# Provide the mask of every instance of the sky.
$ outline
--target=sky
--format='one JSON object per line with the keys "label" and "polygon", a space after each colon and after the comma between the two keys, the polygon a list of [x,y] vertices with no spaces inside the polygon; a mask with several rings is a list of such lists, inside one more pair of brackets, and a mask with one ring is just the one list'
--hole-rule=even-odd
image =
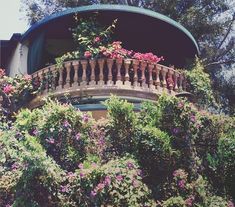
{"label": "sky", "polygon": [[24,33],[28,28],[27,22],[24,18],[25,15],[24,12],[20,12],[20,0],[0,0],[0,40],[9,40],[11,37],[13,33]]}

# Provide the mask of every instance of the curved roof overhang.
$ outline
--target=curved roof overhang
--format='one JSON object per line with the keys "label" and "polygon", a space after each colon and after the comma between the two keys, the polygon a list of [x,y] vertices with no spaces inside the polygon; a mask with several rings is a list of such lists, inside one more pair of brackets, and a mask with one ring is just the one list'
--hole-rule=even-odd
{"label": "curved roof overhang", "polygon": [[115,38],[123,42],[123,45],[128,49],[133,49],[140,52],[152,52],[158,55],[162,55],[168,60],[166,63],[175,65],[181,67],[185,64],[186,60],[194,58],[199,52],[198,45],[190,32],[177,22],[161,14],[145,9],[136,7],[120,5],[93,5],[89,6],[84,6],[65,10],[54,14],[36,23],[26,31],[22,37],[21,42],[25,42],[27,40],[33,40],[34,36],[44,30],[48,30],[51,35],[62,35],[65,29],[64,24],[68,29],[72,25],[74,13],[76,13],[82,16],[88,16],[94,13],[99,13],[99,19],[105,23],[109,23],[113,20],[117,18],[118,20],[117,30]]}

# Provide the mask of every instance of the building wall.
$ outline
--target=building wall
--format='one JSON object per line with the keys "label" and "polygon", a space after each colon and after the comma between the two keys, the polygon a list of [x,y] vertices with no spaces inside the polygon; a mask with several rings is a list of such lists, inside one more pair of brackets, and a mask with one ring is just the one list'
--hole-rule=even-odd
{"label": "building wall", "polygon": [[14,76],[17,74],[27,74],[27,64],[28,48],[27,46],[20,43],[18,43],[14,51],[13,52],[8,64],[7,68],[9,72],[9,75],[13,77]]}

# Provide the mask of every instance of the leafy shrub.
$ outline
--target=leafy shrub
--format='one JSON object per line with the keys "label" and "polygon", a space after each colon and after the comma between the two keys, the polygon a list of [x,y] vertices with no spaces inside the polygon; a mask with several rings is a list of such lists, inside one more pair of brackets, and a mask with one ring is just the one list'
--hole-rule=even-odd
{"label": "leafy shrub", "polygon": [[208,157],[209,165],[213,170],[215,180],[219,180],[221,181],[220,186],[217,186],[218,189],[220,189],[222,184],[224,186],[225,194],[230,194],[233,198],[235,195],[235,187],[234,189],[235,176],[234,171],[235,173],[235,130],[233,130],[233,131],[223,135],[220,139],[218,143],[218,147],[217,151],[213,154],[209,154]]}
{"label": "leafy shrub", "polygon": [[129,103],[125,100],[121,100],[115,96],[111,96],[111,98],[105,102],[106,107],[107,105],[109,123],[108,126],[108,130],[107,134],[109,135],[109,141],[113,149],[114,153],[118,154],[122,154],[127,152],[131,152],[132,150],[134,138],[134,133],[137,121],[137,118],[135,113],[133,104]]}
{"label": "leafy shrub", "polygon": [[180,206],[178,207],[200,206],[218,206],[225,207],[230,203],[221,197],[213,195],[213,194],[210,187],[207,182],[202,176],[198,175],[198,178],[194,180],[190,181],[188,175],[189,174],[184,171],[185,170],[179,169],[175,171],[174,171],[172,180],[170,183],[166,184],[165,188],[167,197],[166,200],[159,202],[160,206],[167,207]]}
{"label": "leafy shrub", "polygon": [[[59,185],[62,180],[63,171],[59,167],[52,159],[47,156],[45,151],[35,138],[28,135],[17,134],[15,131],[3,133],[0,140],[1,155],[0,164],[1,162],[0,175],[0,192],[1,196],[0,203],[1,206],[12,204],[17,207],[23,206],[27,207],[36,206],[43,206],[46,202],[47,206],[52,206],[56,203],[60,204],[60,200],[57,196],[57,190]],[[17,136],[22,141],[20,142],[14,137]]]}
{"label": "leafy shrub", "polygon": [[194,66],[191,71],[186,71],[186,76],[188,81],[189,87],[190,92],[194,95],[195,95],[197,104],[203,107],[214,106],[214,107],[217,106],[213,93],[211,82],[210,78],[208,73],[206,73],[204,67],[198,58],[197,60],[196,58],[196,62]]}
{"label": "leafy shrub", "polygon": [[[17,119],[15,124],[17,128],[21,131],[25,130],[29,133],[37,137],[49,155],[51,155],[59,165],[68,170],[72,170],[76,169],[77,163],[84,160],[88,151],[88,145],[90,141],[91,135],[91,129],[93,125],[93,120],[88,113],[82,113],[74,108],[72,105],[63,105],[58,102],[54,102],[49,100],[41,109],[36,109],[32,112],[28,110],[23,110],[17,115]],[[100,137],[95,137],[92,139],[97,139],[98,142]]]}
{"label": "leafy shrub", "polygon": [[124,158],[126,157],[116,160],[112,160],[105,164],[100,166],[100,164],[90,163],[85,162],[85,163],[79,165],[81,168],[72,174],[70,172],[67,176],[67,180],[62,187],[63,193],[71,196],[67,197],[71,199],[66,202],[73,203],[73,206],[124,206],[122,207],[129,206],[153,206],[154,204],[153,200],[151,200],[151,194],[146,185],[142,181],[142,174],[136,161],[130,158]]}

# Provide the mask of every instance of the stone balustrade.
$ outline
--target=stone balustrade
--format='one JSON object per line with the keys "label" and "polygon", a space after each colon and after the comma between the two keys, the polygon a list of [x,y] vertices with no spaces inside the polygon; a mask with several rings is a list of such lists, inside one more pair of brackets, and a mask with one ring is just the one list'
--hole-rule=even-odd
{"label": "stone balustrade", "polygon": [[172,67],[168,67],[158,64],[152,64],[134,59],[93,59],[89,60],[76,60],[64,62],[63,67],[57,68],[55,64],[42,69],[32,74],[33,81],[36,83],[41,85],[41,96],[45,96],[52,92],[56,96],[61,96],[65,93],[69,93],[73,96],[80,96],[82,92],[86,92],[89,96],[108,96],[112,93],[117,95],[154,100],[164,91],[171,95],[175,95],[179,92],[186,91],[186,87],[184,74],[177,71]]}

